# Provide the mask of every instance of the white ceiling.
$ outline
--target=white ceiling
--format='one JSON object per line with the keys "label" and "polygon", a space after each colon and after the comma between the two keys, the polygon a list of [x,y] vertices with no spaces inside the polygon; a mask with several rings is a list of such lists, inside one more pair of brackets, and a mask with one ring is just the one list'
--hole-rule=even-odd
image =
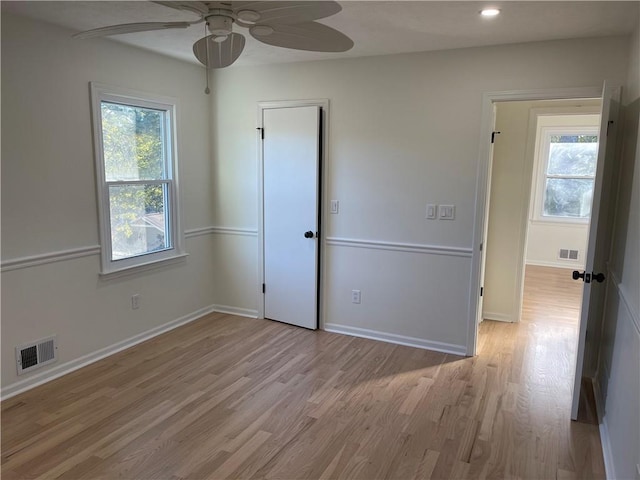
{"label": "white ceiling", "polygon": [[[236,28],[237,32],[246,34],[246,48],[234,66],[366,56],[560,39],[627,34],[631,33],[639,18],[639,1],[494,1],[478,2],[456,1],[340,1],[343,11],[320,21],[348,35],[355,43],[354,49],[344,53],[328,53],[306,52],[268,46],[255,40],[241,27]],[[42,20],[68,28],[74,32],[115,24],[150,21],[180,21],[197,19],[195,15],[145,1],[1,1],[2,10]],[[203,23],[184,30],[177,29],[121,35],[108,38],[199,64],[192,54],[192,44],[205,34]],[[478,11],[485,6],[496,6],[502,10],[501,16],[491,19],[481,18]],[[77,40],[90,42],[99,40]]]}

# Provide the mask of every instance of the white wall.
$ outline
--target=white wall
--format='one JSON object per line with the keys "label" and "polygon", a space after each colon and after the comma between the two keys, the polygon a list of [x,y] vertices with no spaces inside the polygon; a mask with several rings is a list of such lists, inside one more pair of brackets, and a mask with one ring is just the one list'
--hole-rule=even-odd
{"label": "white wall", "polygon": [[[209,140],[210,101],[203,93],[203,71],[195,66],[105,40],[71,40],[69,31],[2,12],[2,263],[2,388],[5,395],[35,380],[95,355],[101,350],[213,305],[213,239],[212,235],[190,236],[186,239],[187,260],[155,270],[104,281],[99,275],[99,245],[89,94],[89,81],[96,81],[173,97],[178,99],[177,127],[179,172],[182,194],[183,227],[188,230],[212,226],[210,145]],[[14,346],[55,334],[59,341],[58,363],[17,378]],[[58,261],[30,267],[23,260],[49,254]],[[62,260],[56,253],[67,251],[83,252],[88,248],[87,256]],[[131,310],[130,296],[135,293],[141,294],[141,308]],[[8,264],[25,268],[7,269]]]}
{"label": "white wall", "polygon": [[[588,224],[552,223],[545,223],[530,221],[527,235],[526,264],[583,270],[585,265],[585,261],[588,238]],[[564,259],[559,259],[559,249],[578,250],[578,260]]]}
{"label": "white wall", "polygon": [[[330,144],[326,169],[326,199],[340,200],[340,214],[325,216],[325,273],[324,324],[334,329],[391,338],[460,351],[467,344],[468,306],[482,92],[601,85],[605,77],[620,84],[626,76],[627,43],[625,38],[603,38],[529,44],[273,66],[229,68],[214,75],[214,216],[216,225],[254,229],[258,226],[256,116],[258,101],[321,98],[330,99]],[[215,254],[224,276],[217,277],[216,283],[233,282],[235,287],[215,302],[229,305],[241,298],[237,308],[258,309],[257,279],[246,278],[245,273],[233,272],[230,248],[239,249],[238,243],[230,242]],[[426,203],[456,204],[456,221],[425,220]],[[250,258],[258,248],[256,237],[245,238],[243,258]],[[396,251],[370,247],[370,241],[402,245]],[[350,301],[350,290],[362,289],[362,304],[355,306]],[[443,247],[445,255],[434,254],[428,246]],[[454,255],[454,249],[463,249],[462,256]],[[356,243],[348,247],[345,239]]]}
{"label": "white wall", "polygon": [[[493,155],[484,290],[483,318],[502,321],[514,322],[519,320],[522,285],[522,266],[525,256],[528,263],[549,264],[555,257],[560,246],[578,247],[584,253],[588,233],[587,226],[570,226],[558,225],[550,229],[529,220],[530,193],[533,187],[536,128],[535,120],[531,126],[531,113],[592,111],[599,108],[601,100],[519,101],[496,103],[496,130],[502,133],[496,136]],[[537,241],[541,235],[547,235],[545,240]],[[529,235],[528,246],[524,235]],[[549,238],[555,238],[555,242],[549,242]],[[525,228],[525,220],[529,227]]]}
{"label": "white wall", "polygon": [[630,41],[629,67],[626,87],[623,91],[624,119],[624,128],[613,241],[607,283],[607,293],[596,382],[598,389],[596,397],[602,414],[601,434],[609,478],[637,479],[640,471],[640,149],[638,141],[640,137],[640,24]]}

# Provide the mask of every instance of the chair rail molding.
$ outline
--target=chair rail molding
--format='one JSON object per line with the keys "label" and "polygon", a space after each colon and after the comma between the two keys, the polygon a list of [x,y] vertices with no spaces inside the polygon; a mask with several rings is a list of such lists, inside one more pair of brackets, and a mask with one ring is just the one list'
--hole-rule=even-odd
{"label": "chair rail molding", "polygon": [[387,250],[414,253],[465,257],[472,258],[472,248],[466,248],[436,245],[390,242],[373,240],[349,238],[337,237],[327,237],[325,241],[326,245],[367,249]]}
{"label": "chair rail molding", "polygon": [[95,245],[57,251],[16,258],[0,262],[0,271],[4,272],[32,267],[74,259],[97,255],[101,254],[101,249],[100,245]]}

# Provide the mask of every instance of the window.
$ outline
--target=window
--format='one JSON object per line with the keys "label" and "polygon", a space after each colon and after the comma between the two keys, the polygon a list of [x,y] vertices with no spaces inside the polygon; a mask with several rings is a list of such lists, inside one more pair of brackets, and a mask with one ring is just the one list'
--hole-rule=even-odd
{"label": "window", "polygon": [[548,153],[545,180],[543,206],[543,216],[550,217],[567,217],[588,219],[590,215],[593,192],[598,146],[598,135],[580,134],[549,134],[548,139]]}
{"label": "window", "polygon": [[[582,115],[582,120],[575,120],[576,116],[564,116],[554,120],[560,123],[569,124],[573,120],[579,123],[588,123],[586,117],[593,117],[595,124],[582,126],[569,125],[543,126],[539,128],[536,150],[536,158],[538,177],[536,184],[536,195],[533,220],[572,223],[588,223],[590,217],[598,153],[598,115]],[[547,118],[548,123],[555,121]]]}
{"label": "window", "polygon": [[92,84],[92,99],[101,233],[103,273],[109,273],[184,255],[181,248],[182,241],[178,225],[176,163],[174,145],[174,132],[175,102],[170,99],[155,97],[137,92]]}

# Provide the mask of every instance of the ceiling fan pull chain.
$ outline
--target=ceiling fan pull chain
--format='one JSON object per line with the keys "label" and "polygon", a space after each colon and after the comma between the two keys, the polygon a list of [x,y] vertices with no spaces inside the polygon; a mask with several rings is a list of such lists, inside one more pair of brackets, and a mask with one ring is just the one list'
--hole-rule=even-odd
{"label": "ceiling fan pull chain", "polygon": [[[209,66],[205,65],[205,66],[206,87],[204,92],[207,96],[208,95],[210,94],[209,81]],[[208,60],[209,58],[209,41],[206,41],[206,56]],[[209,23],[205,21],[205,38],[207,35],[207,30]]]}

